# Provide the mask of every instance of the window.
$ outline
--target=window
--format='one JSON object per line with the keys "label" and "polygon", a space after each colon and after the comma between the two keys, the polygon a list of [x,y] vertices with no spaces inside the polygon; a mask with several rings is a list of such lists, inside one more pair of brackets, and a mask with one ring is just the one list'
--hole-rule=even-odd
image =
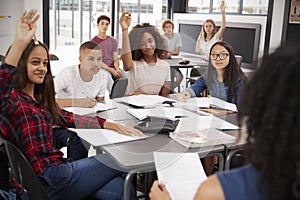
{"label": "window", "polygon": [[[226,5],[226,13],[244,14],[261,15],[266,15],[268,10],[268,0],[232,0],[228,1],[229,0],[225,1]],[[188,3],[187,12],[200,13],[213,13],[220,12],[219,7],[221,0],[188,0]],[[239,7],[242,6],[242,8]]]}

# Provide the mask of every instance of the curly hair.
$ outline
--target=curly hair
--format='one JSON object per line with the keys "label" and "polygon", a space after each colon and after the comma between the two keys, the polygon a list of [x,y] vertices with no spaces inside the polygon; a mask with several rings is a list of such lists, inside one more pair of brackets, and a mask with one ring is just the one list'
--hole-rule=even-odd
{"label": "curly hair", "polygon": [[143,54],[140,48],[140,41],[144,34],[146,32],[152,35],[155,41],[155,54],[158,58],[163,59],[167,54],[167,43],[165,39],[163,39],[158,30],[155,26],[151,25],[148,23],[144,23],[141,25],[139,24],[133,27],[129,34],[130,45],[131,49],[132,56],[132,60],[139,60],[143,58]]}
{"label": "curly hair", "polygon": [[[238,91],[237,87],[238,85],[237,81],[242,81],[247,82],[247,78],[245,74],[244,74],[236,60],[235,55],[233,48],[229,43],[221,41],[220,41],[218,42],[217,42],[211,47],[210,52],[211,54],[212,49],[216,46],[218,45],[224,47],[229,53],[229,62],[225,69],[223,77],[223,81],[226,87],[227,85],[228,89],[227,96],[227,101],[231,103],[232,96],[236,103],[238,103]],[[216,70],[212,65],[211,59],[209,59],[208,77],[207,80],[208,87],[210,87],[209,83],[212,83],[213,75],[216,71]]]}
{"label": "curly hair", "polygon": [[260,185],[268,185],[268,199],[277,200],[283,200],[287,199],[292,200],[300,199],[300,153],[299,149],[300,139],[300,97],[299,93],[300,79],[300,43],[285,45],[279,48],[272,54],[263,59],[261,65],[245,89],[240,106],[239,121],[245,123],[248,135],[248,150],[250,155],[250,159],[254,166],[261,174]]}
{"label": "curly hair", "polygon": [[58,105],[56,104],[53,77],[51,72],[50,63],[49,52],[47,46],[40,42],[36,45],[33,39],[28,45],[24,51],[19,61],[18,66],[18,71],[15,78],[14,88],[19,91],[20,91],[25,88],[25,87],[29,81],[27,73],[27,64],[30,53],[32,52],[35,47],[39,46],[43,47],[46,51],[48,55],[47,73],[46,74],[43,83],[39,84],[35,84],[34,93],[34,94],[38,96],[39,101],[43,108],[47,110],[51,113],[52,119],[54,124],[58,125],[64,120],[61,116],[58,111]]}

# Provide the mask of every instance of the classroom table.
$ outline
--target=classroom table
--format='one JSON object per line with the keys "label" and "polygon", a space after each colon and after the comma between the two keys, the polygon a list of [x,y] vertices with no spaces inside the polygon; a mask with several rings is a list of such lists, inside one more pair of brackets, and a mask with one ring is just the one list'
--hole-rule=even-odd
{"label": "classroom table", "polygon": [[[188,149],[169,138],[168,134],[147,134],[148,138],[140,140],[116,144],[113,144],[104,146],[94,147],[98,152],[103,152],[107,154],[121,169],[128,172],[125,180],[124,187],[124,199],[129,199],[130,191],[130,183],[132,179],[134,174],[138,172],[150,172],[155,170],[155,165],[153,155],[153,151],[164,152],[189,153],[193,152],[198,154],[200,158],[216,155],[219,160],[219,170],[222,171],[224,164],[224,158],[223,153],[225,149],[224,145],[220,145],[210,146],[198,148],[192,148]],[[127,112],[126,109],[131,107],[123,103],[113,102],[113,105],[117,105],[118,109],[109,110],[107,111],[98,113],[97,115],[104,118],[108,118],[125,125],[129,126],[133,126],[139,121]],[[185,120],[185,126],[192,126],[195,124],[190,124],[186,123],[189,118],[197,117],[200,113],[195,113],[187,110],[183,110],[183,114],[189,117],[181,119]]]}

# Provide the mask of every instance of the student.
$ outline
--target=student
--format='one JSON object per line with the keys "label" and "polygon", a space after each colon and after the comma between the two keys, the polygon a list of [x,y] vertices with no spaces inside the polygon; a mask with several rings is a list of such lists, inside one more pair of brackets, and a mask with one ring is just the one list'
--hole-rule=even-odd
{"label": "student", "polygon": [[[298,93],[300,82],[300,66],[300,46],[299,42],[289,44],[279,48],[272,54],[264,58],[261,65],[245,89],[241,103],[239,115],[239,122],[246,126],[247,139],[249,158],[252,163],[240,168],[215,174],[211,176],[201,184],[194,199],[215,200],[235,199],[254,200],[286,200],[284,199],[295,200],[300,199],[300,156],[299,151],[300,133],[300,97]],[[163,190],[158,189],[158,181],[153,184],[150,195],[152,200],[161,199],[171,199],[165,187],[161,185]]]}
{"label": "student", "polygon": [[[168,51],[167,55],[170,56],[175,55],[179,55],[180,49],[182,45],[182,40],[180,34],[174,32],[174,24],[170,19],[166,19],[163,23],[162,26],[163,32],[164,30],[164,36],[163,34],[164,39],[166,39],[168,46]],[[183,78],[183,76],[180,70],[179,69],[175,69],[175,77],[174,88],[178,87],[180,84]]]}
{"label": "student", "polygon": [[128,85],[126,93],[128,95],[142,94],[163,95],[169,95],[170,73],[170,66],[166,61],[162,60],[165,56],[167,52],[166,49],[166,43],[155,27],[147,23],[140,25],[136,25],[131,31],[128,37],[128,30],[131,20],[131,12],[124,12],[124,8],[122,5],[122,14],[120,18],[120,23],[122,30],[122,42],[121,57],[123,62],[124,70],[128,72]]}
{"label": "student", "polygon": [[209,58],[209,52],[211,48],[214,43],[221,40],[226,27],[225,8],[225,4],[224,0],[222,0],[220,7],[220,8],[222,15],[222,19],[221,26],[218,32],[216,31],[216,27],[215,23],[212,19],[208,19],[204,22],[202,26],[201,31],[197,40],[196,47],[196,52],[201,54],[200,55],[206,60],[210,59]]}
{"label": "student", "polygon": [[59,109],[55,101],[54,85],[49,60],[49,52],[45,45],[36,40],[32,40],[36,31],[36,23],[39,17],[36,10],[31,10],[28,12],[24,12],[17,23],[15,38],[0,69],[0,132],[3,138],[10,141],[20,149],[27,159],[43,185],[49,199],[82,199],[88,197],[93,197],[97,199],[122,199],[124,183],[123,173],[102,164],[99,160],[105,158],[105,154],[76,161],[70,163],[63,159],[63,153],[53,147],[51,143],[53,137],[52,132],[52,126],[84,128],[102,128],[116,130],[121,134],[130,135],[138,135],[143,136],[141,132],[133,128],[124,126],[120,124],[109,122],[104,119],[99,117],[81,116]]}
{"label": "student", "polygon": [[74,106],[77,107],[94,107],[97,103],[97,101],[104,100],[105,92],[108,79],[108,72],[101,68],[101,49],[95,42],[88,41],[82,44],[81,44],[79,52],[80,56],[79,58],[80,64],[71,66],[62,70],[54,79],[54,83],[56,95],[56,100],[59,106],[62,107]]}
{"label": "student", "polygon": [[124,75],[126,76],[125,72],[122,72],[119,65],[118,50],[118,43],[116,39],[112,37],[107,35],[107,31],[110,24],[110,19],[107,15],[102,15],[98,17],[97,22],[98,30],[98,34],[90,40],[100,45],[102,52],[102,59],[103,63],[102,67],[110,73],[112,79],[109,79],[109,82],[107,88],[109,92],[111,92],[113,81],[117,79],[122,77]]}
{"label": "student", "polygon": [[243,90],[244,84],[246,83],[247,79],[245,75],[239,66],[236,60],[234,52],[232,47],[229,43],[220,41],[214,44],[211,49],[209,59],[210,57],[209,63],[208,72],[196,81],[193,85],[188,88],[183,92],[178,95],[180,95],[180,99],[184,101],[188,98],[192,97],[196,97],[202,96],[203,92],[208,89],[211,96],[221,99],[228,102],[238,104],[240,99],[241,94]]}

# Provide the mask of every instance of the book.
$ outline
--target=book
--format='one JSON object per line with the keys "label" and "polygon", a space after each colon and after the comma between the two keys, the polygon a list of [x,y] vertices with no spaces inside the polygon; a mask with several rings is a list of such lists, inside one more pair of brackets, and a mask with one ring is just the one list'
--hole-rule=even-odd
{"label": "book", "polygon": [[104,111],[112,109],[114,109],[117,107],[110,104],[98,103],[97,104],[95,107],[91,108],[74,107],[64,107],[63,109],[67,111],[71,112],[75,114],[82,115],[94,114],[95,113]]}
{"label": "book", "polygon": [[77,133],[78,136],[89,143],[94,146],[102,146],[106,145],[119,143],[133,141],[137,140],[144,139],[143,137],[123,135],[117,132],[117,131],[105,129],[81,129],[69,128],[69,130],[70,130]]}
{"label": "book", "polygon": [[177,200],[185,199],[183,200],[190,200],[194,199],[194,197],[201,183],[207,179],[207,177],[205,173],[199,157],[197,153],[180,153],[158,152],[154,152],[153,155],[158,178],[159,182],[164,184],[169,192],[172,199]]}
{"label": "book", "polygon": [[210,129],[206,129],[194,131],[179,131],[171,132],[169,133],[169,137],[173,139],[173,140],[187,148],[196,148],[215,145],[226,144],[235,143],[235,137],[227,134],[214,128],[208,128]]}
{"label": "book", "polygon": [[196,110],[199,108],[201,109],[212,108],[216,108],[231,111],[236,112],[238,111],[236,105],[232,103],[230,103],[214,97],[198,97],[196,98],[191,98],[187,99],[187,101],[182,104],[183,106],[184,107],[191,110],[191,109]]}
{"label": "book", "polygon": [[141,95],[136,95],[123,97],[114,99],[114,100],[118,102],[122,102],[139,108],[151,108],[159,106],[169,106],[169,103],[175,103],[176,101],[172,99],[157,95],[151,95],[139,94]]}

